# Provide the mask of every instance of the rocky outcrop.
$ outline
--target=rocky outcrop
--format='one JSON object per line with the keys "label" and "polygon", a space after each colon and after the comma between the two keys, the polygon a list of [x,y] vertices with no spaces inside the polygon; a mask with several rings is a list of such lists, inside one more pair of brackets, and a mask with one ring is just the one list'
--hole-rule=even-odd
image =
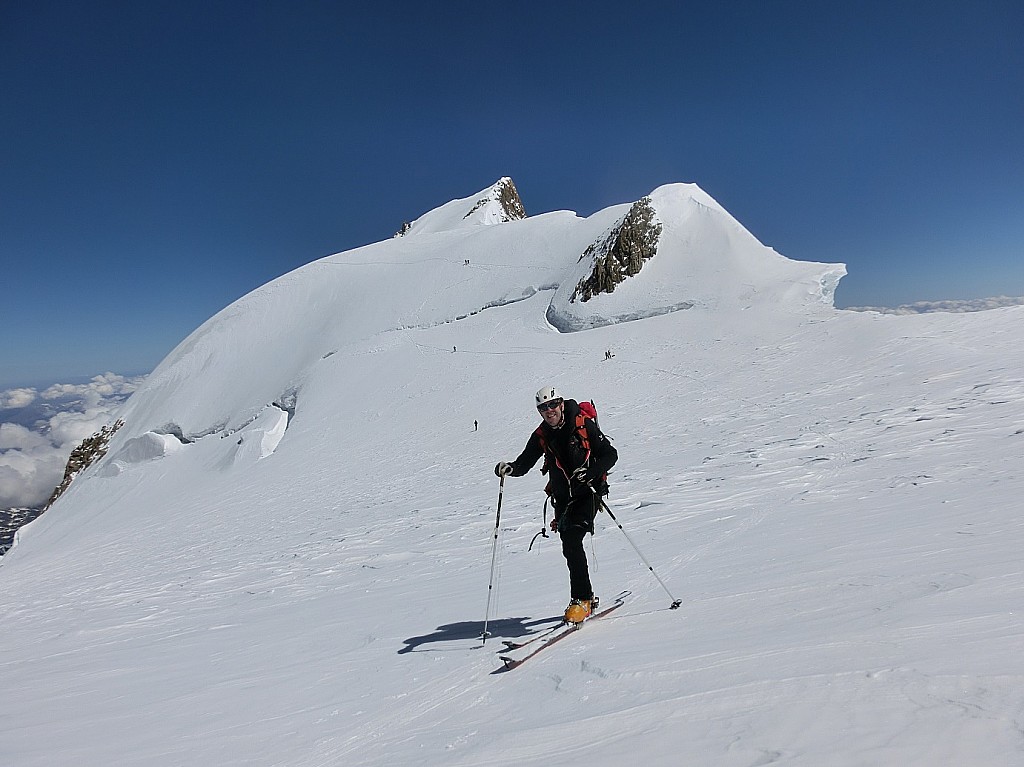
{"label": "rocky outcrop", "polygon": [[56,488],[43,509],[45,511],[66,491],[72,482],[79,474],[106,454],[108,444],[111,438],[125,423],[121,420],[117,420],[114,424],[102,427],[100,431],[85,440],[72,451],[66,467],[63,480]]}
{"label": "rocky outcrop", "polygon": [[650,197],[644,197],[633,205],[622,221],[601,240],[590,245],[578,260],[593,259],[594,265],[591,274],[580,281],[570,297],[570,302],[575,302],[577,298],[586,303],[597,294],[613,292],[616,286],[629,277],[639,273],[645,262],[655,255],[663,226],[656,221],[655,211]]}
{"label": "rocky outcrop", "polygon": [[0,509],[0,557],[10,550],[17,530],[34,519],[42,512],[42,508],[20,508]]}
{"label": "rocky outcrop", "polygon": [[464,218],[468,218],[479,209],[492,202],[497,202],[500,207],[501,222],[505,222],[525,219],[527,215],[517,190],[511,178],[503,176],[491,189],[489,194],[478,200]]}
{"label": "rocky outcrop", "polygon": [[495,225],[525,219],[527,215],[517,190],[511,178],[503,177],[490,187],[471,197],[457,199],[428,212],[414,221],[404,222],[393,237],[405,237],[413,234],[445,232],[481,225]]}

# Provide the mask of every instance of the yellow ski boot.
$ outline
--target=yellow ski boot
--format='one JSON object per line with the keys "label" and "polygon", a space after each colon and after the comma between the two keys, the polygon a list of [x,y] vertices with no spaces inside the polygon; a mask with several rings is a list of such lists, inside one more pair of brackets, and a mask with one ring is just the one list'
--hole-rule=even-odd
{"label": "yellow ski boot", "polygon": [[565,611],[564,616],[565,623],[574,624],[579,624],[592,614],[592,599],[572,599]]}

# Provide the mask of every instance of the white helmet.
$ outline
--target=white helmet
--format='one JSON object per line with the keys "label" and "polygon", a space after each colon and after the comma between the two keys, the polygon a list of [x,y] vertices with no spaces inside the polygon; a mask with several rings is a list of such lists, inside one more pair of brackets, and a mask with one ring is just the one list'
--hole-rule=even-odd
{"label": "white helmet", "polygon": [[563,398],[556,388],[547,386],[540,389],[536,394],[536,404],[539,405],[554,400],[562,400]]}

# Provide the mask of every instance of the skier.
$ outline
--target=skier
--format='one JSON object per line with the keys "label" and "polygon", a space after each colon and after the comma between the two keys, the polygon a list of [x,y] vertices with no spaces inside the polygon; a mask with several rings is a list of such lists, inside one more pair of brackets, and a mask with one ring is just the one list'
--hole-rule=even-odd
{"label": "skier", "polygon": [[559,532],[564,556],[569,570],[571,599],[564,616],[566,623],[580,623],[592,613],[598,601],[593,592],[584,545],[585,534],[594,534],[594,523],[601,496],[607,494],[606,472],[617,462],[617,450],[600,430],[593,416],[597,413],[591,408],[588,415],[582,412],[580,404],[573,400],[565,400],[554,387],[547,386],[536,393],[536,406],[543,419],[542,424],[534,431],[522,453],[512,462],[499,462],[494,469],[497,476],[521,476],[529,472],[541,456],[545,457],[542,473],[547,472],[550,478],[546,491],[551,498],[554,511],[551,529]]}

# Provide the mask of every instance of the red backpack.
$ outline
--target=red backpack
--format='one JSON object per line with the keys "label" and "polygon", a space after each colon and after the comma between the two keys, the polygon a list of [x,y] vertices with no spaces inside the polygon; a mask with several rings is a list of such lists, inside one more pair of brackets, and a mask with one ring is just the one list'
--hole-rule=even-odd
{"label": "red backpack", "polygon": [[[585,419],[593,420],[597,426],[597,412],[595,403],[591,400],[578,403],[579,411],[576,416],[575,426],[582,446],[586,453],[586,460],[589,460],[590,454],[589,436],[585,426]],[[545,460],[541,470],[543,475],[551,469],[551,455],[548,451],[542,426],[538,426],[535,432],[544,451]],[[600,478],[599,492],[603,495],[607,494],[607,474]],[[550,495],[550,484],[544,489]],[[558,463],[556,458],[555,464],[566,473]]]}

